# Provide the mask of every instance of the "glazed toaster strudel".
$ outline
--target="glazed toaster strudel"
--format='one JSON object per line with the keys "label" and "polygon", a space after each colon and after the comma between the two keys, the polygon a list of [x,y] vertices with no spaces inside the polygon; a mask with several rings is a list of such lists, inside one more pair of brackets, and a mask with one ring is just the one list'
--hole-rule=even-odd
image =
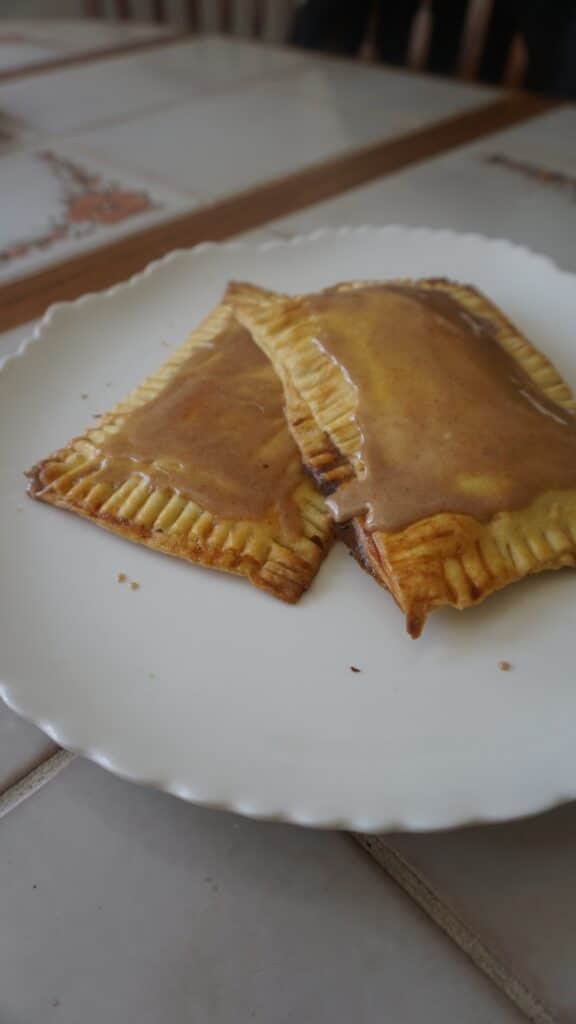
{"label": "glazed toaster strudel", "polygon": [[493,304],[472,288],[440,280],[344,283],[314,294],[286,297],[243,284],[231,285],[228,298],[237,315],[271,359],[284,384],[291,428],[305,463],[328,496],[328,503],[360,561],[392,594],[406,616],[410,635],[419,635],[429,611],[442,603],[465,609],[499,588],[532,572],[576,563],[576,405],[572,393],[550,362],[526,340]]}
{"label": "glazed toaster strudel", "polygon": [[224,304],[218,307],[163,366],[83,434],[30,470],[29,493],[35,498],[65,508],[131,540],[181,558],[248,577],[253,583],[285,601],[295,602],[311,582],[331,541],[331,517],[317,489],[306,475],[283,414],[282,388],[269,362]]}

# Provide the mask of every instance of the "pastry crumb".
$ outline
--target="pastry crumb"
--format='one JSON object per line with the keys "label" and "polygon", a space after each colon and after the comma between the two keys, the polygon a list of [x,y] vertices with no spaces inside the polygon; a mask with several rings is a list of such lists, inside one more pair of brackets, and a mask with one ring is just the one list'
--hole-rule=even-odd
{"label": "pastry crumb", "polygon": [[140,585],[139,583],[135,581],[131,581],[129,584],[130,589],[134,591],[140,589]]}
{"label": "pastry crumb", "polygon": [[89,397],[87,393],[82,393],[80,397],[82,398],[80,399],[88,399],[88,397]]}
{"label": "pastry crumb", "polygon": [[124,583],[127,579],[127,575],[123,572],[118,572],[116,576],[116,581],[119,583]]}
{"label": "pastry crumb", "polygon": [[352,665],[351,664],[350,669],[351,671],[355,673],[359,673],[362,671],[359,667]]}
{"label": "pastry crumb", "polygon": [[500,662],[499,660],[498,666],[501,671],[508,671],[512,670],[513,667],[510,662],[509,662],[505,660],[501,660]]}

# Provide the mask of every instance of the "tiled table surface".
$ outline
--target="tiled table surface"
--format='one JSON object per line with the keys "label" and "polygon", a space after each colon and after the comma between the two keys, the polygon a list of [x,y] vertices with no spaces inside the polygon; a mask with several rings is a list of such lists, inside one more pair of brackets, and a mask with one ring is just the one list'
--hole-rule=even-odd
{"label": "tiled table surface", "polygon": [[0,19],[0,73],[18,71],[42,62],[57,61],[90,52],[95,52],[161,38],[170,33],[173,29],[144,22],[115,22],[85,18],[81,20],[60,19],[40,20],[30,18],[20,19]]}
{"label": "tiled table surface", "polygon": [[3,210],[0,220],[0,283],[32,272],[54,262],[247,187],[288,173],[364,144],[414,130],[432,122],[486,103],[494,95],[490,90],[366,66],[311,57],[300,52],[270,48],[248,42],[207,37],[0,84],[0,108],[10,116],[14,141],[0,152]]}
{"label": "tiled table surface", "polygon": [[[350,191],[334,200],[318,204],[270,226],[288,235],[329,225],[372,223],[376,224],[395,223],[481,233],[493,237],[503,237],[548,255],[565,269],[576,271],[576,106],[556,110],[502,132],[494,134],[445,156],[440,156],[364,187]],[[558,172],[573,180],[558,184],[548,172]],[[505,158],[506,164],[491,162],[494,156]]]}
{"label": "tiled table surface", "polygon": [[462,1021],[468,1024],[512,1024],[523,1019],[412,905],[398,888],[346,836],[257,823],[190,807],[173,798],[113,779],[101,769],[79,760],[2,821],[0,869],[0,1019],[3,1024],[71,1024],[189,1022],[196,1024],[284,1024],[309,1021],[318,1024],[436,1021]]}
{"label": "tiled table surface", "polygon": [[[50,784],[2,819],[0,870],[0,1023],[65,1022],[191,1020],[198,1022],[290,1021],[433,1021],[494,1022],[524,1019],[374,864],[344,836],[251,822],[187,806],[169,797],[118,781],[79,759]],[[565,1021],[576,1019],[575,949],[576,913],[571,865],[576,848],[575,811],[570,807],[524,823],[435,835],[393,837],[388,841],[437,887],[449,905],[487,940],[524,982]],[[576,262],[569,245],[576,210],[568,193],[484,160],[495,152],[567,170],[576,165],[576,113],[562,111],[321,205],[255,233],[254,239],[309,230],[324,223],[418,223],[505,235],[549,253],[569,268]],[[0,711],[0,789],[51,751],[51,743],[5,709]],[[15,348],[27,327],[0,337],[0,355]],[[303,138],[302,161],[317,158],[307,150]],[[286,61],[308,61],[297,54],[285,54]]]}

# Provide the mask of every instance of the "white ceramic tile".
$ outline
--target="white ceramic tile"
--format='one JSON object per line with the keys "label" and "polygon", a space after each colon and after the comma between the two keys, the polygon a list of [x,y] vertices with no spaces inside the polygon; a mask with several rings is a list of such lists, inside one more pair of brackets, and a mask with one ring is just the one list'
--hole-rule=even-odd
{"label": "white ceramic tile", "polygon": [[194,808],[169,797],[119,781],[79,760],[3,820],[0,866],[0,959],[3,969],[0,1015],[3,1024],[65,1024],[138,1021],[142,1024],[190,1020],[197,1024],[287,1024],[291,1021],[368,1024],[461,1021],[471,1024],[511,1024],[523,1019],[415,908],[374,864],[344,836],[256,823]]}
{"label": "white ceramic tile", "polygon": [[[207,38],[127,57],[0,86],[0,102],[11,118],[20,144],[28,139],[30,149],[8,149],[0,160],[3,196],[8,197],[0,225],[0,280],[6,280],[36,271],[47,264],[108,241],[190,207],[198,196],[205,201],[258,183],[370,141],[416,128],[421,124],[486,100],[485,90],[344,62],[337,62],[244,42]],[[102,185],[120,180],[120,188],[131,193],[127,204],[145,204],[119,220],[90,210],[71,222],[68,205],[79,189],[62,166],[45,160],[45,149],[100,175]],[[31,140],[50,129],[54,136],[32,147]],[[94,121],[109,121],[104,128],[78,131]]]}
{"label": "white ceramic tile", "polygon": [[195,197],[182,195],[91,158],[69,145],[34,151],[17,150],[0,157],[0,173],[3,211],[0,220],[0,282],[37,271],[47,264],[111,241],[196,206]]}
{"label": "white ceramic tile", "polygon": [[76,143],[89,152],[121,163],[140,174],[161,179],[174,188],[189,188],[208,199],[238,190],[291,171],[349,148],[354,141],[350,130],[331,106],[307,103],[304,99],[277,92],[273,83],[265,82],[229,95],[203,97],[172,109],[76,136]]}
{"label": "white ceramic tile", "polygon": [[195,98],[158,113],[145,113],[126,122],[75,135],[75,143],[88,151],[180,189],[190,189],[210,198],[241,189],[373,141],[418,129],[422,124],[486,101],[485,90],[359,65],[316,60],[316,64],[293,69],[291,74],[245,86],[241,91]]}
{"label": "white ceramic tile", "polygon": [[278,92],[333,111],[349,135],[350,143],[360,144],[392,134],[414,131],[432,121],[456,115],[475,106],[490,102],[496,95],[495,90],[473,84],[376,65],[368,65],[355,61],[336,61],[309,57],[307,63],[294,70],[290,77],[279,80],[275,88]]}
{"label": "white ceramic tile", "polygon": [[44,44],[23,38],[14,38],[11,32],[7,32],[0,22],[0,71],[3,72],[16,69],[47,60],[57,59],[59,52],[58,48],[48,43]]}
{"label": "white ceramic tile", "polygon": [[77,131],[91,125],[124,119],[146,111],[160,110],[207,92],[235,88],[248,79],[272,76],[302,62],[304,58],[295,50],[274,50],[248,43],[216,38],[197,38],[183,43],[51,72],[0,85],[0,105],[22,124],[22,138],[32,139]]}
{"label": "white ceramic tile", "polygon": [[287,234],[309,231],[327,225],[370,223],[399,223],[477,232],[494,237],[506,237],[549,255],[567,269],[576,269],[576,208],[574,194],[488,162],[487,158],[496,152],[576,175],[576,110],[568,109],[549,114],[488,137],[476,143],[360,188],[352,190],[335,199],[309,207],[290,217],[274,222],[274,229]]}
{"label": "white ceramic tile", "polygon": [[61,19],[40,20],[31,18],[17,19],[1,18],[0,23],[0,72],[25,67],[48,60],[55,60],[89,51],[93,51],[162,37],[174,29],[148,23],[114,22],[85,18],[75,20]]}
{"label": "white ceramic tile", "polygon": [[393,836],[387,841],[420,872],[456,913],[544,1003],[557,1013],[559,1022],[576,1022],[576,888],[573,875],[576,856],[576,804],[571,804],[544,815],[505,825],[470,828],[439,834]]}
{"label": "white ceramic tile", "polygon": [[[18,36],[27,40],[56,48],[62,53],[79,52],[139,41],[162,37],[172,31],[170,27],[143,20],[119,21],[81,17],[73,19],[60,17],[47,19],[31,18],[4,18],[0,19],[0,38],[5,35]],[[42,12],[46,0],[38,0],[37,5],[38,13]],[[50,5],[53,9],[53,0]]]}

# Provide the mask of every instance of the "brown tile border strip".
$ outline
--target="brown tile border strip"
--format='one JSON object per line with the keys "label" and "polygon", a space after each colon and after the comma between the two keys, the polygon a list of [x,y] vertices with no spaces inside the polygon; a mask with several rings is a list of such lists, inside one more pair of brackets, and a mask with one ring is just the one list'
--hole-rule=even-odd
{"label": "brown tile border strip", "polygon": [[88,63],[92,63],[117,57],[132,55],[136,53],[186,41],[190,38],[189,34],[181,31],[167,32],[150,38],[128,41],[124,43],[88,50],[51,59],[47,59],[11,69],[0,70],[0,85],[36,75],[57,71]]}
{"label": "brown tile border strip", "polygon": [[294,173],[251,188],[123,238],[107,246],[79,255],[25,278],[11,282],[0,288],[0,332],[36,318],[53,302],[71,300],[84,293],[101,290],[129,277],[151,261],[174,249],[192,246],[206,240],[222,240],[255,228],[366,183],[443,153],[513,124],[541,114],[558,105],[554,101],[523,93],[514,93],[462,114],[438,121],[418,131],[378,142],[312,165]]}
{"label": "brown tile border strip", "polygon": [[473,962],[508,999],[520,1009],[533,1024],[560,1024],[557,1017],[512,972],[498,957],[447,904],[424,877],[402,856],[393,847],[393,836],[389,844],[385,838],[355,833],[349,834],[393,879]]}

